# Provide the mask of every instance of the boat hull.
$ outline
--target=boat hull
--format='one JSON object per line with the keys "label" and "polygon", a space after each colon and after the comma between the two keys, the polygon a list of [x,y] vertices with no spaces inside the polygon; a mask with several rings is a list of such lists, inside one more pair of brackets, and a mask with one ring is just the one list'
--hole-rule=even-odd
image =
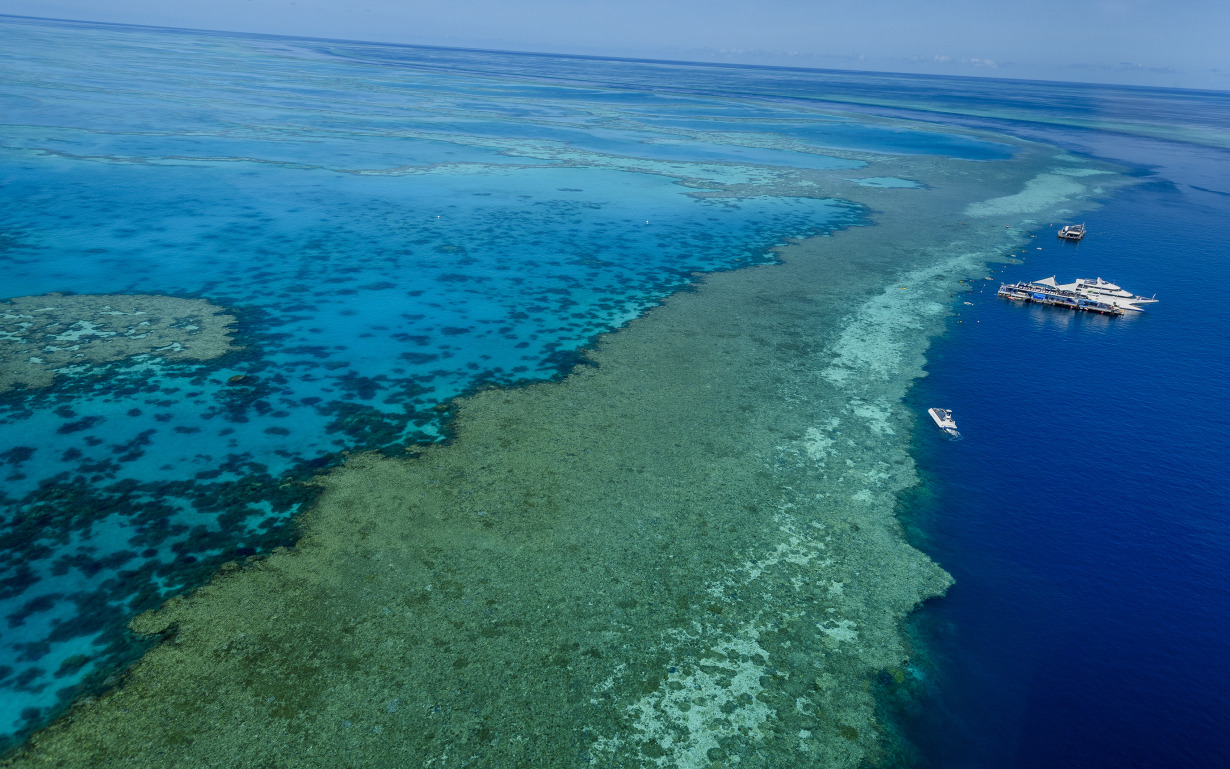
{"label": "boat hull", "polygon": [[947,437],[955,439],[962,438],[953,419],[950,410],[936,408],[932,408],[927,411],[929,415],[943,434]]}

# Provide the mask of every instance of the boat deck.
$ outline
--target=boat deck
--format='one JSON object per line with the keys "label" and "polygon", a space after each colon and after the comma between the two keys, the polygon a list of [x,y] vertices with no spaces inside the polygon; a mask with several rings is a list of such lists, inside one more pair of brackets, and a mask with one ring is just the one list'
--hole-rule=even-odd
{"label": "boat deck", "polygon": [[1015,284],[1002,284],[996,296],[1015,300],[1061,307],[1075,310],[1115,316],[1124,314],[1124,310],[1114,305],[1087,298],[1072,291],[1068,291],[1034,283],[1019,282]]}
{"label": "boat deck", "polygon": [[1082,239],[1086,232],[1084,223],[1080,225],[1067,225],[1061,228],[1057,233],[1059,238],[1074,241],[1078,241]]}

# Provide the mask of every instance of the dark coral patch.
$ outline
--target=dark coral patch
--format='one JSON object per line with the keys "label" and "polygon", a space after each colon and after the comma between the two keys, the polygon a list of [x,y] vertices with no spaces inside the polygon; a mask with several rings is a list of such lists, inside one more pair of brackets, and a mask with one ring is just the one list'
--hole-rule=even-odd
{"label": "dark coral patch", "polygon": [[68,434],[85,430],[105,420],[105,418],[100,416],[88,416],[79,420],[64,423],[55,431],[59,434]]}
{"label": "dark coral patch", "polygon": [[16,446],[0,453],[0,461],[6,464],[18,464],[29,460],[36,450],[34,447],[24,446]]}
{"label": "dark coral patch", "polygon": [[440,357],[436,354],[432,354],[409,352],[402,352],[399,357],[414,365],[422,365],[434,361]]}

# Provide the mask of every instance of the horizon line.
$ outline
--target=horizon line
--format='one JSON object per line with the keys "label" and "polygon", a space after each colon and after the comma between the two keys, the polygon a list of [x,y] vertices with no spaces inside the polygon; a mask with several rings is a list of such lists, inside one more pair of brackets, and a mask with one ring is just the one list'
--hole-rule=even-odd
{"label": "horizon line", "polygon": [[256,32],[101,21],[18,15],[0,13],[0,19],[10,19],[68,24],[91,25],[182,33],[199,33],[353,44],[392,46],[397,47],[527,56],[538,56],[590,60],[759,69],[868,75],[888,75],[900,77],[927,79],[957,79],[1012,83],[1029,83],[1062,86],[1084,86],[1170,92],[1175,91],[1224,95],[1230,93],[1230,88],[1220,89],[1109,83],[1090,81],[1002,77],[980,75],[915,73],[890,70],[869,70],[765,64],[679,59],[648,58],[625,56],[441,45],[342,38],[333,38],[265,32]]}

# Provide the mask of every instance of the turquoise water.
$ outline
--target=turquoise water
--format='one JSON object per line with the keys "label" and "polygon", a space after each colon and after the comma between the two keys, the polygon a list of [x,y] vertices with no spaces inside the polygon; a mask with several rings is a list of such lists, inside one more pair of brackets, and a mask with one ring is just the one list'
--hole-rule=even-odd
{"label": "turquoise water", "polygon": [[865,177],[854,181],[862,186],[882,188],[915,189],[922,187],[920,183],[912,180],[895,177]]}

